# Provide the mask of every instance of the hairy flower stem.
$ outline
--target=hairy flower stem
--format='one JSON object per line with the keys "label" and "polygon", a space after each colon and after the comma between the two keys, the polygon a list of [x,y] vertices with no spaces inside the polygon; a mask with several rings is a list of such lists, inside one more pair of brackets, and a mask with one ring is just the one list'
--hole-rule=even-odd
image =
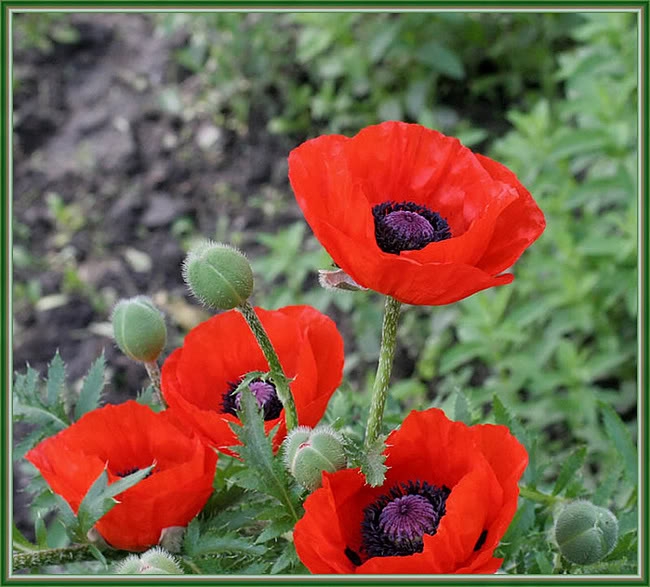
{"label": "hairy flower stem", "polygon": [[144,365],[154,390],[154,394],[156,398],[160,405],[166,408],[167,406],[162,394],[161,389],[161,374],[159,366],[156,360],[151,362],[145,362]]}
{"label": "hairy flower stem", "polygon": [[524,498],[535,502],[542,503],[548,506],[551,506],[559,502],[567,501],[563,498],[557,496],[546,494],[534,489],[526,487],[520,487],[520,496]]}
{"label": "hairy flower stem", "polygon": [[388,295],[386,301],[382,329],[382,339],[376,376],[373,387],[370,410],[367,425],[365,441],[366,450],[370,448],[380,435],[388,388],[391,375],[396,343],[397,326],[401,307],[401,303]]}
{"label": "hairy flower stem", "polygon": [[[62,548],[21,552],[13,555],[12,561],[13,567],[13,571],[26,568],[35,569],[50,565],[58,565],[82,561],[96,560],[93,553],[91,544],[78,544]],[[127,554],[124,552],[107,550],[102,553],[107,558],[123,558]]]}
{"label": "hairy flower stem", "polygon": [[297,426],[298,421],[297,414],[292,394],[290,389],[289,382],[284,372],[274,348],[261,322],[249,302],[246,301],[237,308],[243,316],[254,335],[269,365],[272,381],[275,386],[277,395],[285,410],[285,414],[287,431],[290,431]]}

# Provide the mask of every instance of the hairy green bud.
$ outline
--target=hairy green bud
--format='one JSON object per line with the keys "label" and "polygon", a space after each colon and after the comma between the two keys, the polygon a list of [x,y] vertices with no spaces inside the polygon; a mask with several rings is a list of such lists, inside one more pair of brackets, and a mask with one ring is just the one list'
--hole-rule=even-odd
{"label": "hairy green bud", "polygon": [[207,306],[217,309],[226,310],[242,305],[252,294],[254,280],[251,267],[245,256],[238,250],[230,246],[210,241],[206,241],[193,247],[189,252],[183,264],[183,277],[194,296]]}
{"label": "hairy green bud", "polygon": [[183,570],[176,558],[165,550],[159,547],[154,547],[139,556],[132,554],[118,564],[115,571],[118,574],[183,574]]}
{"label": "hairy green bud", "polygon": [[596,506],[587,500],[578,500],[567,505],[559,514],[555,523],[555,537],[561,553],[568,561],[582,565],[588,565],[598,562],[613,550],[618,538],[618,522],[615,516],[607,509]]}
{"label": "hairy green bud", "polygon": [[143,296],[136,297],[119,301],[112,312],[112,322],[115,341],[122,352],[134,360],[147,363],[155,361],[162,351],[166,343],[166,328],[163,315],[154,305],[150,298]]}
{"label": "hairy green bud", "polygon": [[285,464],[296,480],[309,490],[313,491],[321,486],[322,481],[321,476],[323,471],[334,472],[345,467],[346,461],[343,439],[335,430],[328,426],[320,426],[312,430],[304,425],[292,430],[285,441]]}

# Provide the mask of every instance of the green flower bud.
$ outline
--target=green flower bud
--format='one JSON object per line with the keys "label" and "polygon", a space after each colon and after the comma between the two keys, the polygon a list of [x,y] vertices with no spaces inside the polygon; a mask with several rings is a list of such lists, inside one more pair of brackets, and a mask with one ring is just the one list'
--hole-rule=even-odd
{"label": "green flower bud", "polygon": [[143,565],[157,570],[161,574],[184,574],[176,558],[165,550],[159,547],[155,547],[142,554],[140,558]]}
{"label": "green flower bud", "polygon": [[190,250],[183,264],[183,277],[194,296],[207,306],[223,310],[231,309],[244,303],[251,296],[254,281],[251,267],[245,256],[238,250],[227,245],[207,241],[197,245]]}
{"label": "green flower bud", "polygon": [[132,554],[117,564],[115,570],[116,574],[140,574],[141,564],[139,556]]}
{"label": "green flower bud", "polygon": [[615,516],[607,509],[596,506],[588,501],[580,500],[568,504],[560,513],[556,520],[555,527],[555,537],[561,553],[568,561],[582,565],[588,565],[598,562],[613,550],[618,538],[618,522]]}
{"label": "green flower bud", "polygon": [[134,360],[147,363],[155,361],[162,351],[166,343],[166,328],[163,315],[153,304],[147,296],[136,296],[136,297],[119,301],[113,310],[112,321],[115,340],[121,351]]}
{"label": "green flower bud", "polygon": [[346,460],[342,436],[328,426],[321,426],[312,430],[302,425],[290,433],[285,442],[285,462],[287,467],[297,481],[309,490],[312,491],[320,487],[322,482],[321,475],[323,471],[334,472],[346,466]]}
{"label": "green flower bud", "polygon": [[177,559],[163,549],[158,547],[154,547],[139,556],[132,554],[118,564],[115,572],[118,574],[183,574],[183,571]]}

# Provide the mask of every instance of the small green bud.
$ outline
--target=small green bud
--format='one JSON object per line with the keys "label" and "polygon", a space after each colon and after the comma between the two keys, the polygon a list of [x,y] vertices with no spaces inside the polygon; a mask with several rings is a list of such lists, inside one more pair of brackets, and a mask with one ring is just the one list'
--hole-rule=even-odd
{"label": "small green bud", "polygon": [[162,351],[166,343],[166,328],[163,315],[147,296],[136,296],[136,297],[119,301],[113,310],[112,319],[114,338],[121,351],[134,360],[147,363],[155,361]]}
{"label": "small green bud", "polygon": [[139,556],[132,554],[118,564],[115,570],[116,574],[184,574],[182,569],[176,558],[163,549],[158,547],[154,547]]}
{"label": "small green bud", "polygon": [[183,277],[194,296],[207,306],[223,310],[231,309],[244,303],[252,293],[254,280],[251,267],[245,256],[235,248],[223,244],[206,241],[195,246],[190,250],[183,264]]}
{"label": "small green bud", "polygon": [[607,509],[596,506],[587,500],[579,500],[568,504],[560,513],[556,520],[555,527],[555,537],[561,553],[568,561],[582,565],[588,565],[598,562],[613,550],[618,538],[618,522],[615,516]]}
{"label": "small green bud", "polygon": [[320,487],[322,482],[321,475],[323,471],[334,472],[346,466],[346,460],[343,439],[335,430],[328,426],[320,426],[312,430],[305,426],[300,426],[292,431],[285,441],[285,464],[296,480],[302,485],[311,491]]}
{"label": "small green bud", "polygon": [[142,554],[140,558],[143,565],[157,570],[161,574],[184,574],[176,558],[165,550],[159,547],[154,547]]}
{"label": "small green bud", "polygon": [[132,554],[118,563],[115,569],[115,574],[139,574],[140,572],[141,564],[139,556]]}

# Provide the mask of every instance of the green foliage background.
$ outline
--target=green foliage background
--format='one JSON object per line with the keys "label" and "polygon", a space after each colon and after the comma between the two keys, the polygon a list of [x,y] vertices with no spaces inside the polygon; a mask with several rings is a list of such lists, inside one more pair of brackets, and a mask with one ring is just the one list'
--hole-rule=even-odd
{"label": "green foliage background", "polygon": [[[550,536],[554,508],[526,500],[500,549],[510,573],[636,573],[637,225],[637,29],[634,15],[619,13],[427,13],[261,14],[160,14],[157,25],[163,34],[189,31],[189,43],[175,54],[178,63],[197,78],[201,91],[197,109],[210,112],[215,122],[245,136],[256,121],[265,120],[269,132],[287,135],[295,144],[309,137],[331,132],[351,135],[366,125],[394,118],[414,122],[457,136],[466,144],[512,168],[546,213],[547,230],[514,267],[514,284],[483,292],[452,306],[406,309],[400,326],[398,358],[386,418],[387,429],[397,426],[409,410],[441,405],[450,416],[469,422],[495,421],[508,424],[529,449],[531,461],[524,486],[562,498],[584,497],[613,510],[622,524],[620,544],[607,559],[589,568],[570,567],[559,558]],[[242,249],[263,247],[253,260],[259,284],[255,302],[269,308],[308,302],[335,317],[347,341],[346,382],[331,401],[326,418],[353,438],[362,435],[379,346],[382,301],[372,293],[333,293],[314,286],[313,272],[332,263],[301,220],[267,234],[223,234],[223,225],[208,237],[233,239]],[[275,206],[294,206],[289,187]],[[241,205],[265,206],[261,199],[249,198]],[[256,573],[272,571],[247,559]],[[231,462],[220,483],[239,468]],[[250,567],[233,565],[228,571],[243,572]],[[52,431],[62,424],[50,419]],[[175,95],[172,85],[163,99]],[[186,539],[196,547],[197,537]]]}

